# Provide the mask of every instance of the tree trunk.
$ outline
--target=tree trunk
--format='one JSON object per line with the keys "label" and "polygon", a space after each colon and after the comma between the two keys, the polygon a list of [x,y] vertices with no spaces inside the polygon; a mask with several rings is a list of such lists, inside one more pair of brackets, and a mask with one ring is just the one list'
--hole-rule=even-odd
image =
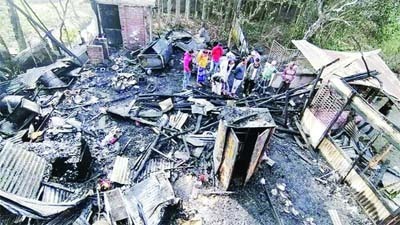
{"label": "tree trunk", "polygon": [[[242,1],[244,0],[238,0],[232,21],[231,22],[231,28],[233,27],[238,19],[239,17],[240,19],[240,13],[241,11],[240,10],[242,5]],[[231,42],[232,36],[230,31],[229,30],[228,46],[231,47]]]}
{"label": "tree trunk", "polygon": [[27,48],[27,46],[22,29],[17,11],[13,5],[14,4],[14,0],[7,0],[9,11],[10,21],[12,25],[13,29],[14,35],[18,44],[19,50],[20,51],[21,51]]}
{"label": "tree trunk", "polygon": [[157,19],[158,29],[161,29],[161,19],[162,7],[161,2],[164,0],[157,0]]}
{"label": "tree trunk", "polygon": [[185,0],[185,17],[188,21],[190,14],[190,1],[192,0]]}
{"label": "tree trunk", "polygon": [[207,6],[208,0],[203,0],[202,5],[202,13],[201,20],[204,21],[205,21],[207,17],[206,13],[207,15]]}
{"label": "tree trunk", "polygon": [[207,1],[207,13],[206,20],[210,20],[212,18],[213,14],[213,8],[215,5],[215,1]]}
{"label": "tree trunk", "polygon": [[196,20],[198,17],[198,0],[195,0],[195,4],[194,8],[195,12],[194,17]]}
{"label": "tree trunk", "polygon": [[0,33],[0,46],[1,44],[4,48],[6,54],[7,54],[6,58],[9,58],[10,56],[10,52],[8,47],[6,43]]}
{"label": "tree trunk", "polygon": [[172,4],[172,0],[168,0],[167,3],[167,16],[169,23],[171,20],[171,16]]}
{"label": "tree trunk", "polygon": [[290,0],[289,3],[289,5],[286,12],[286,16],[288,16],[289,13],[292,5],[292,1]]}
{"label": "tree trunk", "polygon": [[224,23],[223,22],[224,26],[225,31],[226,30],[228,29],[229,19],[231,16],[233,9],[233,1],[229,1],[225,4],[227,4],[227,8],[225,9],[227,9],[225,14]]}
{"label": "tree trunk", "polygon": [[327,19],[323,16],[319,16],[317,20],[308,28],[304,35],[303,40],[308,40],[312,37],[327,23]]}
{"label": "tree trunk", "polygon": [[176,0],[175,16],[175,23],[179,23],[180,21],[180,12],[181,4],[181,0]]}

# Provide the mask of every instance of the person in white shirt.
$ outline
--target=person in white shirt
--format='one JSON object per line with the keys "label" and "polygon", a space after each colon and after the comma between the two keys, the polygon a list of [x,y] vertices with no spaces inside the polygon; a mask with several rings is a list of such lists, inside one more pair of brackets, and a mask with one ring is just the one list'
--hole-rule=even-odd
{"label": "person in white shirt", "polygon": [[246,71],[246,74],[244,80],[244,95],[247,96],[251,94],[253,89],[255,86],[255,82],[257,81],[261,74],[262,70],[260,63],[260,59],[259,58],[255,58],[254,61],[254,63],[250,64]]}

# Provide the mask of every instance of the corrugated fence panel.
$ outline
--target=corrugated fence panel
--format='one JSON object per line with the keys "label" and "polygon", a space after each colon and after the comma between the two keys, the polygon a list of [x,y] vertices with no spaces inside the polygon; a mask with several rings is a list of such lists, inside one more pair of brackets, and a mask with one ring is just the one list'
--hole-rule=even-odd
{"label": "corrugated fence panel", "polygon": [[[382,221],[391,215],[391,213],[387,207],[383,204],[378,196],[372,189],[364,179],[353,169],[352,170],[347,177],[346,181],[355,191],[357,200],[369,217],[376,223]],[[334,142],[327,138],[324,138],[319,147],[321,153],[331,166],[335,170],[339,173],[342,178],[348,173],[348,171],[351,167],[351,160],[347,158],[340,148],[334,144]]]}

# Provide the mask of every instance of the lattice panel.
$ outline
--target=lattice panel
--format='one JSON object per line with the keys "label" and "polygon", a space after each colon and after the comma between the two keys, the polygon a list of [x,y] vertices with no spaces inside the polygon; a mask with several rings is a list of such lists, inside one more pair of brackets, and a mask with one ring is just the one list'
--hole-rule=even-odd
{"label": "lattice panel", "polygon": [[268,61],[276,60],[278,64],[277,65],[279,66],[291,60],[295,57],[299,55],[299,51],[296,49],[289,49],[285,47],[276,41],[274,40],[271,46],[269,56],[268,54]]}
{"label": "lattice panel", "polygon": [[344,99],[340,97],[340,95],[336,93],[336,91],[332,89],[331,89],[327,86],[322,86],[315,96],[311,104],[310,109],[310,110],[314,115],[316,117],[324,124],[327,126],[334,120],[338,113],[339,113],[346,103]]}

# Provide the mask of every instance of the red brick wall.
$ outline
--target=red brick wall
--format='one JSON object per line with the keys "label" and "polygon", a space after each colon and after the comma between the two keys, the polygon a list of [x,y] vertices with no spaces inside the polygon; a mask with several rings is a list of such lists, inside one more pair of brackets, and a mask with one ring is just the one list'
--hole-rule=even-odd
{"label": "red brick wall", "polygon": [[129,49],[133,49],[142,47],[146,44],[149,35],[148,32],[147,18],[150,14],[148,8],[124,5],[119,5],[119,11],[121,26],[121,31],[123,42],[124,47]]}
{"label": "red brick wall", "polygon": [[91,64],[96,64],[103,63],[104,61],[104,56],[103,47],[100,45],[88,45],[87,48],[87,52],[89,60]]}

